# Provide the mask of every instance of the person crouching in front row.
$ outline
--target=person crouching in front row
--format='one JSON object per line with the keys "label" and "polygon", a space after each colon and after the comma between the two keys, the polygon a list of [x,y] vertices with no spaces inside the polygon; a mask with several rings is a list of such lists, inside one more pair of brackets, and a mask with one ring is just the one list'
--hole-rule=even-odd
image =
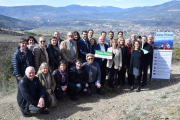
{"label": "person crouching in front row", "polygon": [[75,97],[75,85],[73,83],[69,82],[68,72],[67,68],[68,70],[67,64],[65,60],[61,60],[59,64],[58,70],[57,68],[53,73],[54,78],[56,82],[55,95],[58,100],[61,100],[63,97],[64,96],[63,93],[66,92],[70,94],[70,99],[74,101],[78,100]]}
{"label": "person crouching in front row", "polygon": [[35,77],[35,68],[30,66],[26,68],[24,77],[20,79],[19,83],[18,84],[18,88],[17,101],[22,113],[24,117],[29,117],[34,114],[40,113],[44,114],[48,114],[50,112],[43,109],[47,108],[45,107],[48,106],[47,101],[48,98],[47,97],[46,91],[42,85],[37,77]]}
{"label": "person crouching in front row", "polygon": [[90,91],[88,87],[89,87],[88,82],[88,76],[84,67],[82,67],[83,63],[83,60],[81,59],[77,59],[75,63],[76,65],[76,66],[71,68],[69,72],[69,78],[70,82],[71,82],[76,86],[75,91],[75,93],[76,91],[75,96],[78,97],[78,93],[80,92],[85,93],[86,91]]}
{"label": "person crouching in front row", "polygon": [[46,90],[48,94],[48,99],[49,107],[55,107],[57,106],[57,102],[54,92],[56,85],[56,83],[50,69],[49,65],[45,62],[43,62],[40,66],[38,72],[37,71],[37,76],[42,84],[42,85]]}
{"label": "person crouching in front row", "polygon": [[103,94],[101,91],[101,71],[98,63],[94,61],[94,55],[90,53],[89,52],[86,56],[86,58],[87,62],[83,63],[84,68],[85,66],[86,73],[88,73],[88,83],[89,87],[88,91],[85,92],[88,94],[92,93],[91,92],[91,87],[92,83],[96,88],[97,90],[96,92],[101,95]]}

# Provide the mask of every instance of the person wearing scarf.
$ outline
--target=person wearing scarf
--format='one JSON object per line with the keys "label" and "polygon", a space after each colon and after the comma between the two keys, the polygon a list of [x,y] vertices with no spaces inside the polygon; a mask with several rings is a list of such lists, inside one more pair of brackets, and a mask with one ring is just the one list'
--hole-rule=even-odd
{"label": "person wearing scarf", "polygon": [[65,60],[61,60],[59,64],[59,65],[58,69],[54,70],[53,75],[56,82],[55,95],[58,100],[61,100],[63,98],[64,94],[64,92],[65,92],[69,93],[70,97],[71,100],[75,101],[77,100],[75,96],[75,85],[73,83],[69,82],[68,73],[66,67],[67,69],[67,64]]}
{"label": "person wearing scarf", "polygon": [[38,71],[39,68],[42,63],[45,62],[49,64],[49,59],[48,54],[46,50],[46,46],[45,48],[46,44],[46,39],[44,37],[40,37],[39,40],[39,44],[38,44],[33,48],[34,62],[35,66],[35,70]]}
{"label": "person wearing scarf", "polygon": [[126,83],[125,80],[126,69],[128,65],[128,60],[127,62],[128,57],[127,48],[125,45],[125,39],[122,37],[121,36],[118,40],[118,47],[121,49],[122,53],[122,67],[120,71],[118,71],[118,74],[117,85],[121,85],[122,86]]}
{"label": "person wearing scarf", "polygon": [[44,88],[46,89],[46,93],[48,97],[49,108],[50,107],[55,107],[57,106],[57,102],[54,92],[56,85],[56,83],[50,69],[48,64],[45,62],[43,62],[40,66],[38,72],[37,71],[37,76],[39,79],[39,80]]}

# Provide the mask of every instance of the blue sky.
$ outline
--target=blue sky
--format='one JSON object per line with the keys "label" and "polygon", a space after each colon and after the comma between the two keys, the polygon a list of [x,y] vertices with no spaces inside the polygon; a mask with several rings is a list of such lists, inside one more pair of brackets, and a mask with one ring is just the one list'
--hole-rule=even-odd
{"label": "blue sky", "polygon": [[31,5],[47,5],[55,7],[61,7],[73,4],[85,5],[94,6],[111,6],[123,8],[137,7],[148,6],[152,6],[162,4],[166,2],[172,1],[170,0],[0,0],[0,6],[14,6]]}

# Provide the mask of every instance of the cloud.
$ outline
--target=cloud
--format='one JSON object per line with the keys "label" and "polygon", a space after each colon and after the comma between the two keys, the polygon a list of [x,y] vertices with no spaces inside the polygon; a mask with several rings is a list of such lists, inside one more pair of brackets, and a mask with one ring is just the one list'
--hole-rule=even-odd
{"label": "cloud", "polygon": [[124,1],[122,0],[114,0],[117,1]]}

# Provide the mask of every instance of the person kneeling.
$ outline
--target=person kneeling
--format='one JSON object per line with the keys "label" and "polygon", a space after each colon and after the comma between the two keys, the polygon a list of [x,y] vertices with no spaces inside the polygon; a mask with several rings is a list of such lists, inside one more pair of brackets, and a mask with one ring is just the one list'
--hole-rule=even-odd
{"label": "person kneeling", "polygon": [[50,112],[43,109],[45,109],[47,105],[47,97],[46,92],[44,88],[37,77],[35,77],[35,68],[30,66],[26,68],[24,77],[20,79],[19,83],[18,84],[18,88],[17,101],[22,113],[24,117],[29,117],[34,114],[40,113],[44,114],[48,114]]}
{"label": "person kneeling", "polygon": [[53,72],[53,75],[56,82],[55,94],[57,99],[60,100],[63,98],[63,94],[66,90],[70,95],[70,99],[74,101],[78,100],[75,97],[75,85],[73,83],[69,82],[67,67],[67,64],[65,60],[61,60],[59,66],[59,68]]}
{"label": "person kneeling", "polygon": [[56,85],[56,83],[50,69],[49,65],[45,62],[43,62],[40,66],[38,71],[37,74],[38,72],[37,76],[42,84],[42,85],[46,90],[48,92],[46,92],[48,96],[48,99],[49,107],[56,107],[57,105],[56,97],[55,96],[54,92]]}
{"label": "person kneeling", "polygon": [[75,89],[75,95],[77,99],[77,97],[79,92],[82,90],[83,92],[90,91],[88,87],[89,86],[88,83],[88,79],[87,74],[84,67],[82,67],[83,63],[83,60],[82,59],[78,59],[78,61],[77,59],[75,63],[76,65],[76,66],[71,68],[69,74],[70,83],[71,81],[74,85],[75,83],[76,88]]}
{"label": "person kneeling", "polygon": [[91,85],[93,84],[95,85],[97,89],[97,94],[98,92],[101,96],[103,93],[101,91],[101,82],[100,84],[101,80],[101,71],[98,63],[94,61],[94,55],[90,53],[86,55],[86,58],[87,62],[83,63],[83,65],[86,71],[87,74],[88,72],[88,77],[89,77],[88,79],[89,91],[86,91],[87,94],[90,94],[91,93],[90,89],[91,91]]}

